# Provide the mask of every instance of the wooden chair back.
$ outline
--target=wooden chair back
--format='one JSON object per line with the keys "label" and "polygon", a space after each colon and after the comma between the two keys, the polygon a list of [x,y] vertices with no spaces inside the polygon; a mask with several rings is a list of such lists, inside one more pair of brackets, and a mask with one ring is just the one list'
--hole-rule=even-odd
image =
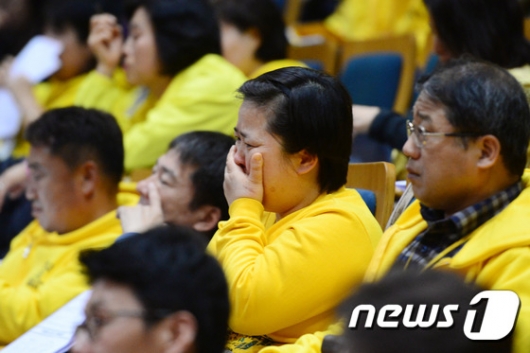
{"label": "wooden chair back", "polygon": [[284,7],[284,11],[283,15],[286,26],[294,25],[298,22],[302,10],[303,0],[286,0]]}
{"label": "wooden chair back", "polygon": [[394,103],[393,110],[402,114],[406,114],[410,107],[415,76],[416,62],[416,44],[413,35],[403,35],[401,36],[391,36],[383,38],[363,41],[355,41],[343,42],[338,63],[339,69],[345,66],[352,57],[367,54],[372,54],[380,52],[393,53],[397,53],[402,57],[402,62],[400,78]]}
{"label": "wooden chair back", "polygon": [[337,64],[339,45],[337,41],[326,39],[323,43],[309,46],[301,46],[289,45],[288,52],[288,56],[289,58],[301,61],[314,60],[321,63],[324,71],[331,75],[336,75],[337,71]]}
{"label": "wooden chair back", "polygon": [[396,179],[395,168],[393,164],[386,162],[374,162],[372,163],[350,163],[348,170],[346,187],[351,188],[370,190],[375,193],[376,203],[376,208],[375,217],[383,230],[384,230],[393,208],[395,195],[395,183]]}

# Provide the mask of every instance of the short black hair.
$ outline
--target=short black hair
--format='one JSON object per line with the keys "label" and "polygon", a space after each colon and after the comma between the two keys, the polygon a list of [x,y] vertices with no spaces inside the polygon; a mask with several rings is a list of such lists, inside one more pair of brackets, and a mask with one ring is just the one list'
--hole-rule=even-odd
{"label": "short black hair", "polygon": [[[511,352],[513,333],[498,341],[473,341],[466,337],[463,331],[467,311],[463,308],[468,306],[472,298],[483,289],[472,283],[465,283],[464,279],[453,273],[441,271],[430,270],[422,272],[412,270],[406,271],[394,270],[377,282],[364,284],[348,299],[339,308],[339,314],[345,319],[347,326],[352,313],[353,309],[360,305],[373,305],[377,314],[386,304],[412,305],[416,308],[420,305],[426,305],[429,309],[434,305],[439,305],[439,316],[444,306],[458,304],[460,309],[452,314],[454,321],[452,328],[410,329],[406,328],[401,324],[396,329],[381,328],[374,323],[373,328],[365,328],[362,315],[355,329],[346,327],[342,337],[338,340],[336,350],[340,352],[355,352],[396,353],[401,352],[418,353],[422,352],[439,353],[451,352],[470,353],[490,352],[507,353]],[[394,318],[394,322],[400,319]],[[430,315],[428,310],[425,314]]]}
{"label": "short black hair", "polygon": [[207,54],[221,54],[219,26],[214,11],[208,0],[129,0],[126,4],[126,16],[130,19],[138,8],[143,7],[148,13],[154,29],[158,56],[161,62],[162,68],[160,74],[173,76],[191,65]]}
{"label": "short black hair", "polygon": [[261,43],[254,56],[263,62],[267,62],[286,58],[288,42],[285,33],[285,25],[281,13],[272,0],[214,0],[213,5],[220,21],[230,24],[236,27],[239,31],[244,32],[251,29],[255,29],[260,37]]}
{"label": "short black hair", "polygon": [[222,270],[216,259],[204,252],[206,244],[201,235],[189,228],[176,226],[165,226],[149,230],[142,234],[137,234],[117,242],[108,248],[98,251],[81,252],[80,261],[85,267],[89,278],[92,283],[98,280],[106,279],[129,287],[147,312],[166,311],[172,312],[187,311],[194,315],[197,321],[197,335],[195,339],[196,351],[200,353],[223,353],[228,323],[229,305],[227,283]]}
{"label": "short black hair", "polygon": [[494,63],[505,68],[514,68],[530,63],[530,45],[524,35],[524,13],[519,0],[424,0],[437,32],[440,40],[453,57],[458,57],[464,54],[469,54],[481,59]]}
{"label": "short black hair", "polygon": [[530,139],[530,109],[523,88],[509,72],[499,66],[464,57],[459,59],[451,60],[434,71],[432,75],[420,80],[418,86],[418,92],[425,94],[427,99],[442,106],[446,114],[447,119],[457,132],[473,133],[477,135],[485,135],[490,134],[497,137],[501,145],[501,154],[505,167],[512,175],[521,176],[526,165],[527,159],[527,150]]}
{"label": "short black hair", "polygon": [[318,157],[319,163],[318,181],[321,192],[331,193],[345,185],[352,140],[352,104],[350,96],[338,80],[322,72],[312,69],[297,67],[288,67],[269,72],[243,84],[239,91],[243,96],[244,102],[250,102],[263,109],[267,114],[267,126],[268,132],[280,138],[284,151],[289,154],[296,153],[305,149],[309,153]]}
{"label": "short black hair", "polygon": [[90,30],[90,18],[94,15],[100,12],[111,12],[119,17],[121,6],[112,5],[112,2],[121,4],[121,0],[48,0],[44,6],[44,20],[45,26],[49,26],[57,32],[64,32],[69,27],[73,29],[80,43],[86,43]]}
{"label": "short black hair", "polygon": [[[224,195],[223,185],[227,154],[234,143],[234,139],[231,137],[218,132],[206,131],[196,131],[180,135],[169,144],[169,149],[174,149],[178,154],[181,164],[192,167],[194,170],[190,176],[194,189],[194,195],[189,206],[190,210],[195,210],[204,205],[211,205],[217,207],[221,210],[221,220],[226,220],[229,218],[227,201]],[[212,229],[210,236],[215,233],[216,229]]]}
{"label": "short black hair", "polygon": [[122,133],[115,119],[112,115],[98,110],[75,107],[68,107],[50,110],[46,112],[37,120],[29,125],[25,133],[25,137],[33,147],[48,147],[51,154],[61,158],[68,167],[72,170],[88,160],[92,160],[97,163],[102,172],[102,176],[107,180],[110,187],[116,190],[124,171],[124,150]]}

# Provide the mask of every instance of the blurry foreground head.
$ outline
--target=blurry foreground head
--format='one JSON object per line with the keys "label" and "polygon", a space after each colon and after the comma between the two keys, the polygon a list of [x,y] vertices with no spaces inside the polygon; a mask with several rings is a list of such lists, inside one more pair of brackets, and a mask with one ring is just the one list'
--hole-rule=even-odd
{"label": "blurry foreground head", "polygon": [[74,352],[126,353],[145,352],[156,353],[171,352],[221,353],[224,347],[229,309],[227,287],[224,275],[216,260],[205,253],[205,242],[190,228],[168,226],[153,229],[118,242],[105,250],[81,254],[80,261],[84,264],[93,285],[93,291],[85,309],[86,319],[77,332]]}

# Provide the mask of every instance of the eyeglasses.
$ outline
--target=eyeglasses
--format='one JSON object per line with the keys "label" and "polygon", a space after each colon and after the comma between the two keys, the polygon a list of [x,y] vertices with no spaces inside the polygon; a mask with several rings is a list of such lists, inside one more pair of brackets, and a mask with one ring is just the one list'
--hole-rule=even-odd
{"label": "eyeglasses", "polygon": [[477,133],[467,132],[444,133],[442,132],[427,132],[423,126],[417,126],[410,121],[407,121],[407,128],[408,136],[412,136],[412,140],[419,149],[426,145],[427,137],[428,136],[456,137],[476,137],[481,135]]}
{"label": "eyeglasses", "polygon": [[90,341],[95,341],[101,329],[113,321],[114,319],[122,317],[134,318],[138,318],[151,323],[162,319],[172,314],[172,312],[168,310],[155,310],[150,312],[142,311],[124,311],[106,312],[101,315],[88,315],[82,323],[77,327],[75,335],[77,336],[80,332],[86,332]]}

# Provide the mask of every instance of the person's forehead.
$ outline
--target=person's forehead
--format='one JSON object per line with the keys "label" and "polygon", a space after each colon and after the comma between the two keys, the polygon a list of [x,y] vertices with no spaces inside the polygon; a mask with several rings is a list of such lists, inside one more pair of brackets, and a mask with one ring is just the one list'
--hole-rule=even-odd
{"label": "person's forehead", "polygon": [[52,154],[50,148],[46,146],[32,146],[27,159],[28,165],[30,169],[35,169],[35,167],[43,168],[53,170],[62,169],[60,170],[68,169],[66,162],[59,156]]}
{"label": "person's forehead", "polygon": [[159,158],[157,163],[158,167],[162,169],[162,172],[168,173],[176,178],[181,179],[193,172],[196,168],[188,164],[181,161],[181,157],[178,148],[172,148]]}
{"label": "person's forehead", "polygon": [[439,123],[449,123],[447,119],[447,108],[442,104],[433,100],[422,92],[418,97],[413,107],[414,118],[424,122]]}
{"label": "person's forehead", "polygon": [[99,279],[93,285],[92,290],[92,294],[87,304],[87,310],[99,309],[132,308],[140,308],[142,307],[140,303],[136,298],[132,290],[129,286],[106,279]]}

